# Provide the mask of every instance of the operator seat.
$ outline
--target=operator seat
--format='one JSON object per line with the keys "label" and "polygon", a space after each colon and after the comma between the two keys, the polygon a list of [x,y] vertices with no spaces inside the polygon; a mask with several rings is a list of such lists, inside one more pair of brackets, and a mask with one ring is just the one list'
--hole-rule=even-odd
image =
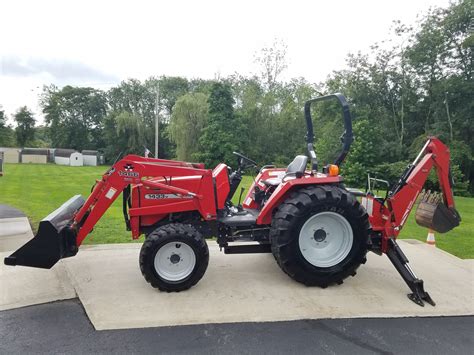
{"label": "operator seat", "polygon": [[294,159],[288,166],[285,172],[281,172],[279,176],[272,178],[267,179],[261,181],[267,186],[277,186],[281,183],[283,179],[290,179],[299,178],[303,176],[307,166],[308,158],[306,155],[297,155]]}

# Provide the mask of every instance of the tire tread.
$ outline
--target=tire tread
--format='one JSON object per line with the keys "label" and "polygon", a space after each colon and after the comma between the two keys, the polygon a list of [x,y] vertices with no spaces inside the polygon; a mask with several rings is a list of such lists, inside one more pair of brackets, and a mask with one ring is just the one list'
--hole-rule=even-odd
{"label": "tire tread", "polygon": [[[341,284],[345,278],[355,275],[358,267],[366,261],[367,245],[370,226],[366,211],[350,193],[338,185],[320,185],[318,186],[305,187],[292,193],[277,209],[274,215],[270,235],[272,254],[282,270],[293,279],[308,286],[319,286],[324,288],[333,284]],[[292,231],[296,224],[306,217],[310,215],[313,210],[322,210],[326,208],[333,209],[341,207],[352,221],[351,226],[356,225],[357,230],[354,234],[356,251],[351,260],[347,258],[337,266],[343,263],[343,269],[332,272],[325,272],[323,268],[307,267],[296,255],[294,243],[298,244],[297,238]]]}
{"label": "tire tread", "polygon": [[[209,252],[207,244],[204,237],[190,224],[172,223],[159,227],[149,234],[142,246],[139,258],[139,264],[141,272],[145,279],[152,287],[157,288],[162,291],[171,292],[179,292],[188,289],[196,284],[203,276],[207,268],[209,260]],[[176,236],[189,240],[197,249],[196,262],[196,266],[191,276],[181,283],[170,283],[158,277],[153,270],[154,268],[150,263],[156,253],[157,246],[175,240]]]}

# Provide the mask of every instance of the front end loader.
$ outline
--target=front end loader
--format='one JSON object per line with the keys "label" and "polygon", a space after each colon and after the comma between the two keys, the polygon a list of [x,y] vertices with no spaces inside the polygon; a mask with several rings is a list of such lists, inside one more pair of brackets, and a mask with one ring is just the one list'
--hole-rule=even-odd
{"label": "front end loader", "polygon": [[[256,162],[234,151],[239,167],[234,171],[223,162],[211,171],[201,164],[128,155],[117,162],[96,182],[89,197],[85,200],[79,195],[72,198],[41,221],[37,235],[23,246],[5,259],[5,264],[45,268],[50,268],[61,259],[76,255],[81,244],[116,198],[122,193],[125,225],[135,239],[145,234],[145,240],[140,251],[139,266],[146,281],[162,291],[173,292],[185,290],[193,286],[203,277],[209,263],[209,252],[205,237],[216,237],[218,244],[225,254],[271,252],[282,270],[293,279],[306,285],[324,287],[342,283],[348,276],[354,276],[360,265],[366,262],[366,252],[386,254],[411,290],[408,298],[422,306],[426,303],[435,304],[424,289],[423,281],[417,278],[397,243],[396,239],[419,195],[431,169],[435,168],[440,182],[441,194],[423,193],[415,220],[421,225],[439,232],[446,232],[459,225],[460,217],[454,206],[448,148],[435,137],[430,137],[413,163],[409,165],[397,183],[388,190],[384,198],[376,196],[370,187],[377,179],[369,178],[368,190],[363,192],[345,187],[339,168],[348,153],[353,139],[351,114],[346,100],[342,94],[334,94],[307,101],[304,108],[307,130],[306,139],[307,155],[298,155],[285,169],[267,165],[258,169]],[[313,145],[314,137],[311,109],[311,104],[335,99],[341,107],[345,131],[341,138],[343,147],[334,162],[320,167]],[[244,172],[256,169],[257,175],[242,201],[243,188],[237,205],[232,203],[232,197],[236,194]]]}

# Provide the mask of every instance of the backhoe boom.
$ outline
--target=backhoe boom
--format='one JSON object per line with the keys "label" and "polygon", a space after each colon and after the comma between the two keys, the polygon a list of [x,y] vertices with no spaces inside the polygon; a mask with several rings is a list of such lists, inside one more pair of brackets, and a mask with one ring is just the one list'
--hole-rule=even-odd
{"label": "backhoe boom", "polygon": [[450,162],[449,150],[440,140],[430,136],[413,163],[409,165],[396,185],[388,192],[386,201],[369,195],[365,197],[363,202],[369,214],[369,220],[372,226],[373,233],[371,242],[372,250],[378,253],[385,253],[409,287],[413,293],[408,294],[409,299],[423,307],[425,301],[434,306],[435,303],[424,289],[423,280],[419,280],[409,265],[408,260],[396,242],[396,239],[404,225],[417,199],[420,194],[432,168],[436,170],[442,194],[442,199],[434,198],[429,198],[430,194],[425,194],[417,209],[416,220],[419,225],[443,233],[448,231],[459,225],[460,217],[455,208],[452,188],[453,184],[450,172]]}

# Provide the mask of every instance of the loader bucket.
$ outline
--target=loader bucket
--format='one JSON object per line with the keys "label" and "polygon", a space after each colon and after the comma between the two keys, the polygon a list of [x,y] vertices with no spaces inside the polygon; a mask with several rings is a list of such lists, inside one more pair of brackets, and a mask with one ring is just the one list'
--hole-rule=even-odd
{"label": "loader bucket", "polygon": [[446,233],[459,225],[461,219],[459,214],[456,209],[446,207],[443,202],[437,202],[421,201],[418,206],[415,216],[416,221],[418,225],[428,228],[440,233]]}
{"label": "loader bucket", "polygon": [[85,202],[81,195],[76,195],[66,202],[60,207],[39,222],[38,234],[33,238],[12,254],[3,260],[6,265],[14,266],[18,265],[49,269],[54,265],[62,258],[73,256],[77,253],[76,236],[76,232],[70,226],[74,214]]}

